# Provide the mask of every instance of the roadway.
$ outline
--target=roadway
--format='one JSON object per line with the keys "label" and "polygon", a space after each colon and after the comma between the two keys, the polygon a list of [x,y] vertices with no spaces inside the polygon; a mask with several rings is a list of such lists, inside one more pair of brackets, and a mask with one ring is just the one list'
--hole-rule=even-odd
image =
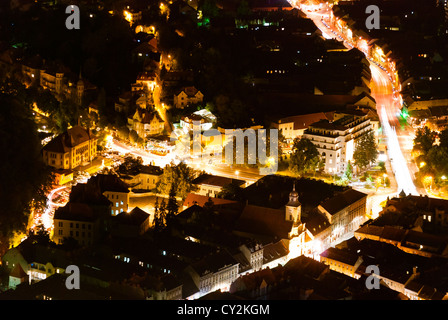
{"label": "roadway", "polygon": [[[387,71],[379,67],[370,57],[366,55],[370,63],[370,67],[372,76],[371,87],[371,94],[375,98],[377,106],[377,111],[385,134],[387,138],[388,154],[397,185],[397,192],[403,190],[408,194],[410,193],[415,195],[427,193],[423,188],[417,188],[414,182],[415,178],[415,174],[418,170],[412,159],[411,153],[414,134],[413,128],[409,125],[405,123],[400,123],[399,119],[400,107],[400,96],[394,89],[391,77]],[[353,44],[341,34],[336,28],[331,26],[335,24],[330,21],[330,8],[324,4],[321,6],[316,5],[306,6],[299,5],[299,1],[293,1],[290,2],[302,9],[305,13],[323,33],[324,37],[342,41],[347,48],[353,48]]]}

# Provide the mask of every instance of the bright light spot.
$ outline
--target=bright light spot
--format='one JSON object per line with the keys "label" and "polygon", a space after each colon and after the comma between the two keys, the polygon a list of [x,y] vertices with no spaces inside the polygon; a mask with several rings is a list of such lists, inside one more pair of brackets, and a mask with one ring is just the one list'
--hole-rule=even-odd
{"label": "bright light spot", "polygon": [[126,9],[123,13],[126,21],[127,20],[130,23],[132,23],[132,14],[128,11]]}

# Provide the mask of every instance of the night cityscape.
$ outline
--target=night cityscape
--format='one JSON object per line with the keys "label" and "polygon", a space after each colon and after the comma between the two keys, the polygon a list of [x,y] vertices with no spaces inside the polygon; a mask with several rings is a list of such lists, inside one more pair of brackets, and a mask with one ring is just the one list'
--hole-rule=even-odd
{"label": "night cityscape", "polygon": [[269,301],[330,300],[448,300],[448,0],[9,0],[0,2],[0,143],[0,300],[183,300],[176,314],[209,317],[213,309],[195,309],[188,303],[212,301],[264,302],[251,305],[223,305],[220,314],[269,315]]}

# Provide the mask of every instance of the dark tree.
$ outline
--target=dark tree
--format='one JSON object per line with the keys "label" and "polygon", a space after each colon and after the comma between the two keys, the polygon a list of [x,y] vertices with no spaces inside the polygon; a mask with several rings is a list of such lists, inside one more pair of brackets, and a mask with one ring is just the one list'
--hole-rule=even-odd
{"label": "dark tree", "polygon": [[230,200],[241,201],[244,199],[244,195],[243,190],[239,185],[233,182],[229,184],[222,187],[222,190],[218,193],[218,197]]}
{"label": "dark tree", "polygon": [[153,229],[157,232],[161,231],[163,228],[163,224],[160,217],[160,213],[158,199],[157,197],[156,200],[154,207],[155,209],[153,223]]}
{"label": "dark tree", "polygon": [[167,165],[164,169],[164,171],[157,184],[157,191],[164,194],[169,194],[173,184],[176,186],[176,195],[181,198],[185,199],[188,194],[192,191],[194,191],[195,187],[192,183],[193,179],[198,175],[198,171],[193,169],[185,164],[182,162],[177,165],[173,163]]}
{"label": "dark tree", "polygon": [[36,243],[41,245],[45,245],[54,244],[50,239],[50,235],[49,233],[42,224],[36,227],[36,230],[32,230],[29,232],[28,239],[31,243]]}
{"label": "dark tree", "polygon": [[292,153],[290,158],[290,162],[289,169],[294,173],[302,175],[305,173],[315,172],[320,166],[320,162],[321,162],[319,153],[316,147],[309,139],[305,138],[296,138],[293,143]]}
{"label": "dark tree", "polygon": [[426,126],[422,128],[419,128],[416,132],[416,134],[414,140],[414,144],[413,151],[416,151],[421,153],[422,154],[427,154],[434,144],[436,139],[436,133],[431,130],[427,127]]}
{"label": "dark tree", "polygon": [[378,156],[378,151],[373,131],[369,131],[371,132],[365,134],[360,137],[356,143],[354,152],[353,154],[354,164],[358,166],[363,169],[370,165],[371,163],[375,162]]}
{"label": "dark tree", "polygon": [[1,204],[0,213],[0,235],[9,236],[15,231],[24,232],[26,228],[30,212],[34,208],[42,208],[46,202],[46,195],[52,183],[52,176],[48,167],[43,163],[41,153],[41,143],[38,137],[36,126],[31,112],[19,98],[0,94],[0,146],[2,153],[0,160],[0,200]]}
{"label": "dark tree", "polygon": [[169,224],[173,220],[175,216],[178,212],[179,206],[177,203],[176,196],[176,185],[172,184],[169,192],[169,196],[166,208],[167,210],[167,215],[166,220],[167,218],[167,224]]}

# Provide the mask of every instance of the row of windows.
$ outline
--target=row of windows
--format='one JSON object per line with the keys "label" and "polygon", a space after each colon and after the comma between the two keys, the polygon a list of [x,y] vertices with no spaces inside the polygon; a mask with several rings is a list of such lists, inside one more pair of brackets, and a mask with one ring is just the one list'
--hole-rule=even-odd
{"label": "row of windows", "polygon": [[346,269],[348,271],[353,271],[353,267],[340,263],[331,261],[332,260],[327,260],[329,264],[342,269]]}
{"label": "row of windows", "polygon": [[118,200],[120,196],[121,195],[115,194],[117,195],[111,194],[106,194],[107,199],[109,199],[109,195],[110,197],[110,199],[114,199]]}
{"label": "row of windows", "polygon": [[[71,237],[75,237],[74,236],[78,237],[80,236],[80,232],[78,231],[73,232],[71,229],[69,233]],[[86,236],[89,238],[93,237],[92,236],[91,232],[87,232],[87,236],[84,230],[82,233],[81,231],[81,237],[85,238]],[[63,230],[59,229],[58,231],[58,235],[61,236],[63,236]]]}
{"label": "row of windows", "polygon": [[222,273],[222,272],[216,275],[216,274],[203,280],[202,285],[202,287],[206,287],[210,286],[215,285],[224,281],[233,280],[236,276],[237,271],[234,267],[232,270]]}
{"label": "row of windows", "polygon": [[[81,225],[82,230],[83,229],[86,229],[86,225],[88,230],[91,230],[92,225],[89,223],[90,224],[82,223],[76,223],[70,222],[69,224],[70,228],[75,228],[79,229]],[[64,222],[60,221],[58,222],[58,226],[62,228],[64,226]]]}
{"label": "row of windows", "polygon": [[[153,269],[153,265],[152,265],[148,263],[145,264],[143,261],[140,261],[138,262],[139,266],[144,267],[146,266],[147,269]],[[129,257],[124,256],[123,258],[123,262],[130,263],[130,261],[131,261]],[[166,273],[170,274],[171,271],[169,269],[165,268],[161,268],[161,272],[162,270],[165,274]],[[118,256],[115,256],[115,259],[120,259],[120,255],[116,255]]]}

